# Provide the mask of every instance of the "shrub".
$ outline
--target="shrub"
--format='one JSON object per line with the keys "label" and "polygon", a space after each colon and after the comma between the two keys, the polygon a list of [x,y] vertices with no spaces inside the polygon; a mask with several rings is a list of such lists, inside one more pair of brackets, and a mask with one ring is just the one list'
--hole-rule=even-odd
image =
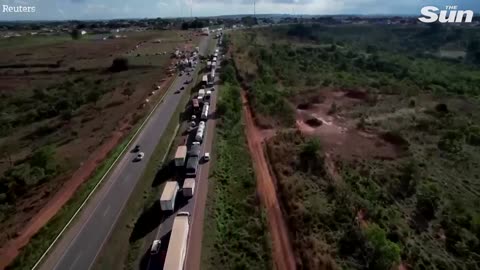
{"label": "shrub", "polygon": [[119,57],[114,59],[110,68],[110,71],[115,72],[119,72],[124,71],[129,69],[129,63],[127,58],[121,57]]}

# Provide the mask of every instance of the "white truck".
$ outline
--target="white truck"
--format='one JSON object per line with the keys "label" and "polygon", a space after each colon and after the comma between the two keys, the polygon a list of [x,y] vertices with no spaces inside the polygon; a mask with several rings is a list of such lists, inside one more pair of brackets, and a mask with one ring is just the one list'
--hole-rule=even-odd
{"label": "white truck", "polygon": [[186,157],[187,150],[187,146],[185,145],[181,145],[180,147],[179,145],[176,151],[174,160],[175,164],[175,166],[179,167],[184,166]]}
{"label": "white truck", "polygon": [[194,195],[195,183],[195,178],[186,178],[183,185],[183,193],[184,197],[191,197]]}
{"label": "white truck", "polygon": [[200,89],[198,93],[198,100],[203,100],[203,99],[205,96],[205,89]]}
{"label": "white truck", "polygon": [[209,109],[209,104],[207,103],[205,103],[202,109],[201,118],[202,120],[206,120],[208,119]]}
{"label": "white truck", "polygon": [[189,232],[189,217],[190,215],[187,211],[178,213],[173,222],[173,226],[163,269],[166,270],[183,270],[185,261],[186,253],[187,243]]}
{"label": "white truck", "polygon": [[160,202],[161,210],[164,211],[174,211],[175,201],[179,188],[179,184],[175,181],[167,181],[163,191],[161,195]]}
{"label": "white truck", "polygon": [[196,141],[200,142],[204,139],[203,138],[205,127],[205,122],[203,121],[202,120],[199,124],[195,138]]}

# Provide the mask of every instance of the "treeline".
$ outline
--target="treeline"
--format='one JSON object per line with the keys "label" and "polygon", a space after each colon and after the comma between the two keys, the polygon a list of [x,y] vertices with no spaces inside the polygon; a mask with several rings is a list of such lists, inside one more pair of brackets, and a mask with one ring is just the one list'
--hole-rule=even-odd
{"label": "treeline", "polygon": [[213,194],[208,195],[213,200],[207,211],[207,215],[212,223],[205,226],[209,228],[204,239],[204,254],[207,254],[205,269],[271,269],[272,265],[270,248],[265,218],[256,198],[256,185],[252,169],[252,165],[246,142],[242,118],[242,108],[240,92],[241,88],[235,77],[235,72],[232,64],[228,63],[223,69],[221,73],[223,84],[219,90],[219,98],[216,112],[219,117],[217,128],[216,153],[214,175],[210,180],[213,187]]}
{"label": "treeline", "polygon": [[55,159],[55,150],[53,146],[45,146],[33,152],[31,156],[24,161],[18,164],[14,164],[9,157],[9,167],[0,178],[0,222],[3,222],[12,212],[15,208],[14,206],[17,199],[33,189],[37,185],[58,175],[59,168]]}

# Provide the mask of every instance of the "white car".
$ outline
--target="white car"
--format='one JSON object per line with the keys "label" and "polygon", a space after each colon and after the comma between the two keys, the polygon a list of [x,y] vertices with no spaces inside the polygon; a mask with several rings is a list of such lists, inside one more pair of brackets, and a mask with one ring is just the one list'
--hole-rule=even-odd
{"label": "white car", "polygon": [[208,152],[206,152],[203,157],[204,161],[209,161],[210,159],[210,153]]}
{"label": "white car", "polygon": [[145,154],[143,152],[139,152],[136,157],[135,159],[138,161],[142,160],[143,159]]}
{"label": "white car", "polygon": [[151,255],[155,255],[158,254],[159,251],[161,246],[161,241],[159,240],[154,240],[151,247],[150,253]]}

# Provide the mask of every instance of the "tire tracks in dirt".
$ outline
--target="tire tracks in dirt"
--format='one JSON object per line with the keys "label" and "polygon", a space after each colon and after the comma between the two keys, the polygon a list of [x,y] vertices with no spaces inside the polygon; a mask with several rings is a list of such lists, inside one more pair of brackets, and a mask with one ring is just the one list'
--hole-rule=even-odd
{"label": "tire tracks in dirt", "polygon": [[295,258],[289,238],[288,229],[282,214],[277,196],[273,177],[270,173],[268,164],[263,151],[263,138],[262,134],[255,124],[249,106],[245,91],[242,89],[242,103],[243,113],[245,121],[248,146],[251,154],[257,182],[257,192],[261,201],[266,208],[269,230],[272,238],[273,256],[274,267],[278,270],[296,270],[296,265]]}

